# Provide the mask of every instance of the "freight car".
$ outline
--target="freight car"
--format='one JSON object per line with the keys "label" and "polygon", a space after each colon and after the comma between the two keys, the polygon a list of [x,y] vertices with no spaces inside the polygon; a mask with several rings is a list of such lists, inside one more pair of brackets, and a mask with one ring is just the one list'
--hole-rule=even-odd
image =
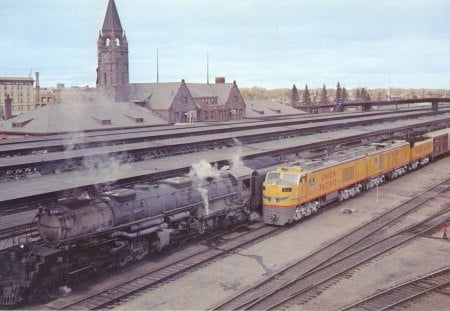
{"label": "freight car", "polygon": [[201,178],[194,176],[182,176],[166,179],[154,184],[137,185],[132,188],[117,189],[100,193],[96,197],[82,196],[64,199],[52,205],[43,207],[38,212],[38,228],[42,239],[35,243],[24,243],[10,247],[0,252],[0,306],[15,305],[24,302],[33,302],[46,301],[59,286],[69,284],[95,272],[120,267],[131,261],[141,259],[148,254],[159,252],[164,247],[197,237],[216,230],[232,226],[252,219],[255,215],[255,206],[261,205],[261,193],[260,189],[266,173],[265,169],[251,169],[244,166],[237,169],[229,168],[218,170]]}
{"label": "freight car", "polygon": [[382,183],[387,179],[392,179],[397,177],[426,164],[433,159],[448,153],[449,129],[427,134],[423,140],[412,142],[401,140],[378,143],[351,149],[334,155],[325,161],[299,161],[280,167],[273,171],[267,173],[265,182],[263,184],[263,218],[265,223],[273,225],[283,225],[298,221],[317,212],[321,208],[335,201],[342,201],[354,196],[364,190],[370,189]]}
{"label": "freight car", "polygon": [[450,129],[443,129],[441,130],[425,134],[425,137],[431,138],[433,143],[433,150],[432,157],[435,158],[442,156],[448,153],[450,144]]}

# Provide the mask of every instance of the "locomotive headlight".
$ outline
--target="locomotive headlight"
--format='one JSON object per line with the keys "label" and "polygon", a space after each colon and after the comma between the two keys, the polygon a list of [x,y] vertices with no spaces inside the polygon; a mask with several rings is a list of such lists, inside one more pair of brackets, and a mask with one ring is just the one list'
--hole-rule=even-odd
{"label": "locomotive headlight", "polygon": [[282,192],[292,192],[292,188],[282,188]]}

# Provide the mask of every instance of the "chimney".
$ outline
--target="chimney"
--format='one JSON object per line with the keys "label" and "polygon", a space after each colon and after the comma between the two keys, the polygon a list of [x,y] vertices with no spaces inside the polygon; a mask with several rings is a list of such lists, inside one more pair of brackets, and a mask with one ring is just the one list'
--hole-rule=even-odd
{"label": "chimney", "polygon": [[215,83],[218,84],[225,84],[225,77],[216,77],[215,79]]}
{"label": "chimney", "polygon": [[10,94],[7,94],[5,99],[4,100],[4,107],[5,105],[4,114],[4,119],[7,120],[11,118],[12,116],[12,111],[11,113],[12,105],[12,100],[9,95]]}
{"label": "chimney", "polygon": [[36,79],[35,94],[35,103],[34,103],[36,106],[40,104],[40,89],[39,76],[39,72],[35,72]]}

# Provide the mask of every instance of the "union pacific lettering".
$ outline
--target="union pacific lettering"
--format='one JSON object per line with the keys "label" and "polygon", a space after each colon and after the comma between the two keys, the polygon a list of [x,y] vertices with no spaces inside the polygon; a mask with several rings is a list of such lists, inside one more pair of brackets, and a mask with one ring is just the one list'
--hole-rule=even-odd
{"label": "union pacific lettering", "polygon": [[336,171],[328,171],[328,172],[324,174],[320,177],[319,190],[320,191],[324,191],[333,188],[337,186],[337,175]]}

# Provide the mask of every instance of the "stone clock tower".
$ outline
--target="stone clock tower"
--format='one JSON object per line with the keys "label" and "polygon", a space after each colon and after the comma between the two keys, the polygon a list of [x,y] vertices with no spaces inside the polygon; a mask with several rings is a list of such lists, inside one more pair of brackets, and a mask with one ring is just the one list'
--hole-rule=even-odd
{"label": "stone clock tower", "polygon": [[107,9],[102,29],[101,29],[97,43],[98,47],[98,56],[97,79],[96,86],[101,91],[112,98],[117,102],[130,100],[129,93],[129,74],[128,51],[128,44],[125,33],[122,28],[114,0],[109,0]]}

